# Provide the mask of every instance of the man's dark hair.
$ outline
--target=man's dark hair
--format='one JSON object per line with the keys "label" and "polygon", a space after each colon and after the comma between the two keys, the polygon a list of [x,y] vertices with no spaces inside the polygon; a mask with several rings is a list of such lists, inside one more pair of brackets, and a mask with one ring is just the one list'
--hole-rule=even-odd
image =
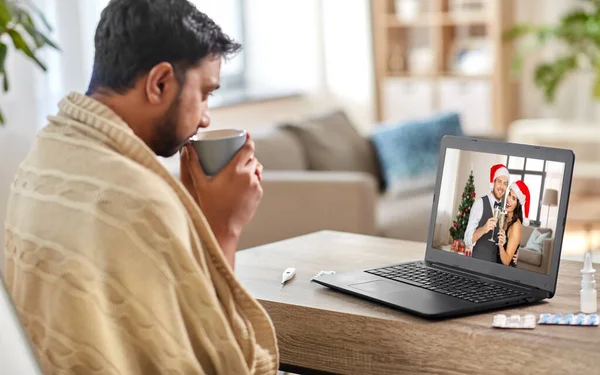
{"label": "man's dark hair", "polygon": [[186,0],[112,0],[102,12],[95,36],[95,55],[92,75],[88,90],[88,94],[104,89],[119,93],[123,93],[134,86],[136,80],[158,63],[167,62],[173,64],[178,83],[183,84],[186,70],[208,56],[214,55],[227,58],[239,51],[242,46],[228,37],[215,22]]}

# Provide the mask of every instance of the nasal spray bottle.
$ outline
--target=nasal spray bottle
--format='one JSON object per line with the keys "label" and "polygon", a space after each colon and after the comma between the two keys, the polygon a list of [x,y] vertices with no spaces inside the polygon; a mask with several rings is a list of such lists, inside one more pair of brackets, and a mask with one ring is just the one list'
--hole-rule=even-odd
{"label": "nasal spray bottle", "polygon": [[596,313],[597,309],[597,295],[595,277],[595,269],[592,268],[592,261],[590,252],[586,252],[584,259],[584,264],[583,269],[581,269],[582,278],[581,282],[580,301],[580,308],[581,312],[587,314]]}

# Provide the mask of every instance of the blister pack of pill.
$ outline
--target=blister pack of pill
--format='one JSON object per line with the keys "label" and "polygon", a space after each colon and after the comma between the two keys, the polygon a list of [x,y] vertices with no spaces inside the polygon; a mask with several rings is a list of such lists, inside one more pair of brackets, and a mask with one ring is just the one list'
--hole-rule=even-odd
{"label": "blister pack of pill", "polygon": [[582,314],[584,313],[576,314],[558,314],[544,313],[539,316],[538,324],[549,325],[559,325],[582,326],[598,326],[600,323],[600,318],[598,314]]}
{"label": "blister pack of pill", "polygon": [[536,316],[532,314],[520,315],[512,315],[508,316],[503,314],[498,314],[493,317],[492,327],[497,328],[520,329],[531,329],[535,328],[536,324]]}

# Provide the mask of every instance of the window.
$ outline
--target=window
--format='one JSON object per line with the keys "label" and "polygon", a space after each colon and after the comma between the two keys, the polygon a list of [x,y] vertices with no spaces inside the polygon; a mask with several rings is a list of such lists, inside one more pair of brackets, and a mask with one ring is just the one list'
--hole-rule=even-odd
{"label": "window", "polygon": [[[244,45],[244,0],[190,0],[198,9],[216,22],[227,35],[237,42]],[[221,87],[218,94],[233,90],[238,90],[244,87],[245,79],[245,59],[244,48],[233,58],[223,62],[221,70]]]}
{"label": "window", "polygon": [[547,161],[543,160],[528,158],[518,157],[507,155],[507,166],[509,170],[511,181],[522,180],[529,188],[531,197],[529,217],[530,220],[539,220],[541,209],[540,203],[544,189],[544,185],[546,180],[546,172],[549,166]]}
{"label": "window", "polygon": [[[215,21],[227,35],[237,42],[244,45],[244,0],[188,0],[192,3],[202,12]],[[246,66],[244,48],[233,58],[223,62],[221,69],[221,87],[215,95],[217,102],[220,95],[233,90],[238,90],[244,87]],[[94,0],[94,6],[87,9],[87,18],[91,21],[87,24],[93,25],[93,29],[88,34],[87,38],[93,41],[93,34],[100,18],[101,12],[110,0]],[[90,64],[93,60],[93,50],[89,50],[89,54]]]}

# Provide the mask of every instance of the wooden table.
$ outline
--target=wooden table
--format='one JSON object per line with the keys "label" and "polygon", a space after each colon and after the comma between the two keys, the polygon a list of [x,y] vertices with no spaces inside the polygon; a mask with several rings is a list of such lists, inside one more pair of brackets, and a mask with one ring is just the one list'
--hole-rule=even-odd
{"label": "wooden table", "polygon": [[[490,328],[494,312],[443,321],[430,321],[330,290],[310,281],[311,277],[321,270],[344,271],[377,266],[397,262],[423,259],[425,244],[328,231],[324,231],[238,252],[236,262],[236,272],[240,280],[268,311],[276,327],[282,370],[305,373],[309,370],[334,373],[351,374],[450,373],[455,374],[593,374],[600,373],[600,327],[577,327],[537,326],[533,331],[503,330]],[[553,299],[520,309],[504,310],[503,313],[539,313],[548,312],[573,313],[578,311],[581,262],[562,261],[560,271],[557,293]],[[282,271],[288,267],[296,267],[297,276],[281,289],[279,283]]]}

